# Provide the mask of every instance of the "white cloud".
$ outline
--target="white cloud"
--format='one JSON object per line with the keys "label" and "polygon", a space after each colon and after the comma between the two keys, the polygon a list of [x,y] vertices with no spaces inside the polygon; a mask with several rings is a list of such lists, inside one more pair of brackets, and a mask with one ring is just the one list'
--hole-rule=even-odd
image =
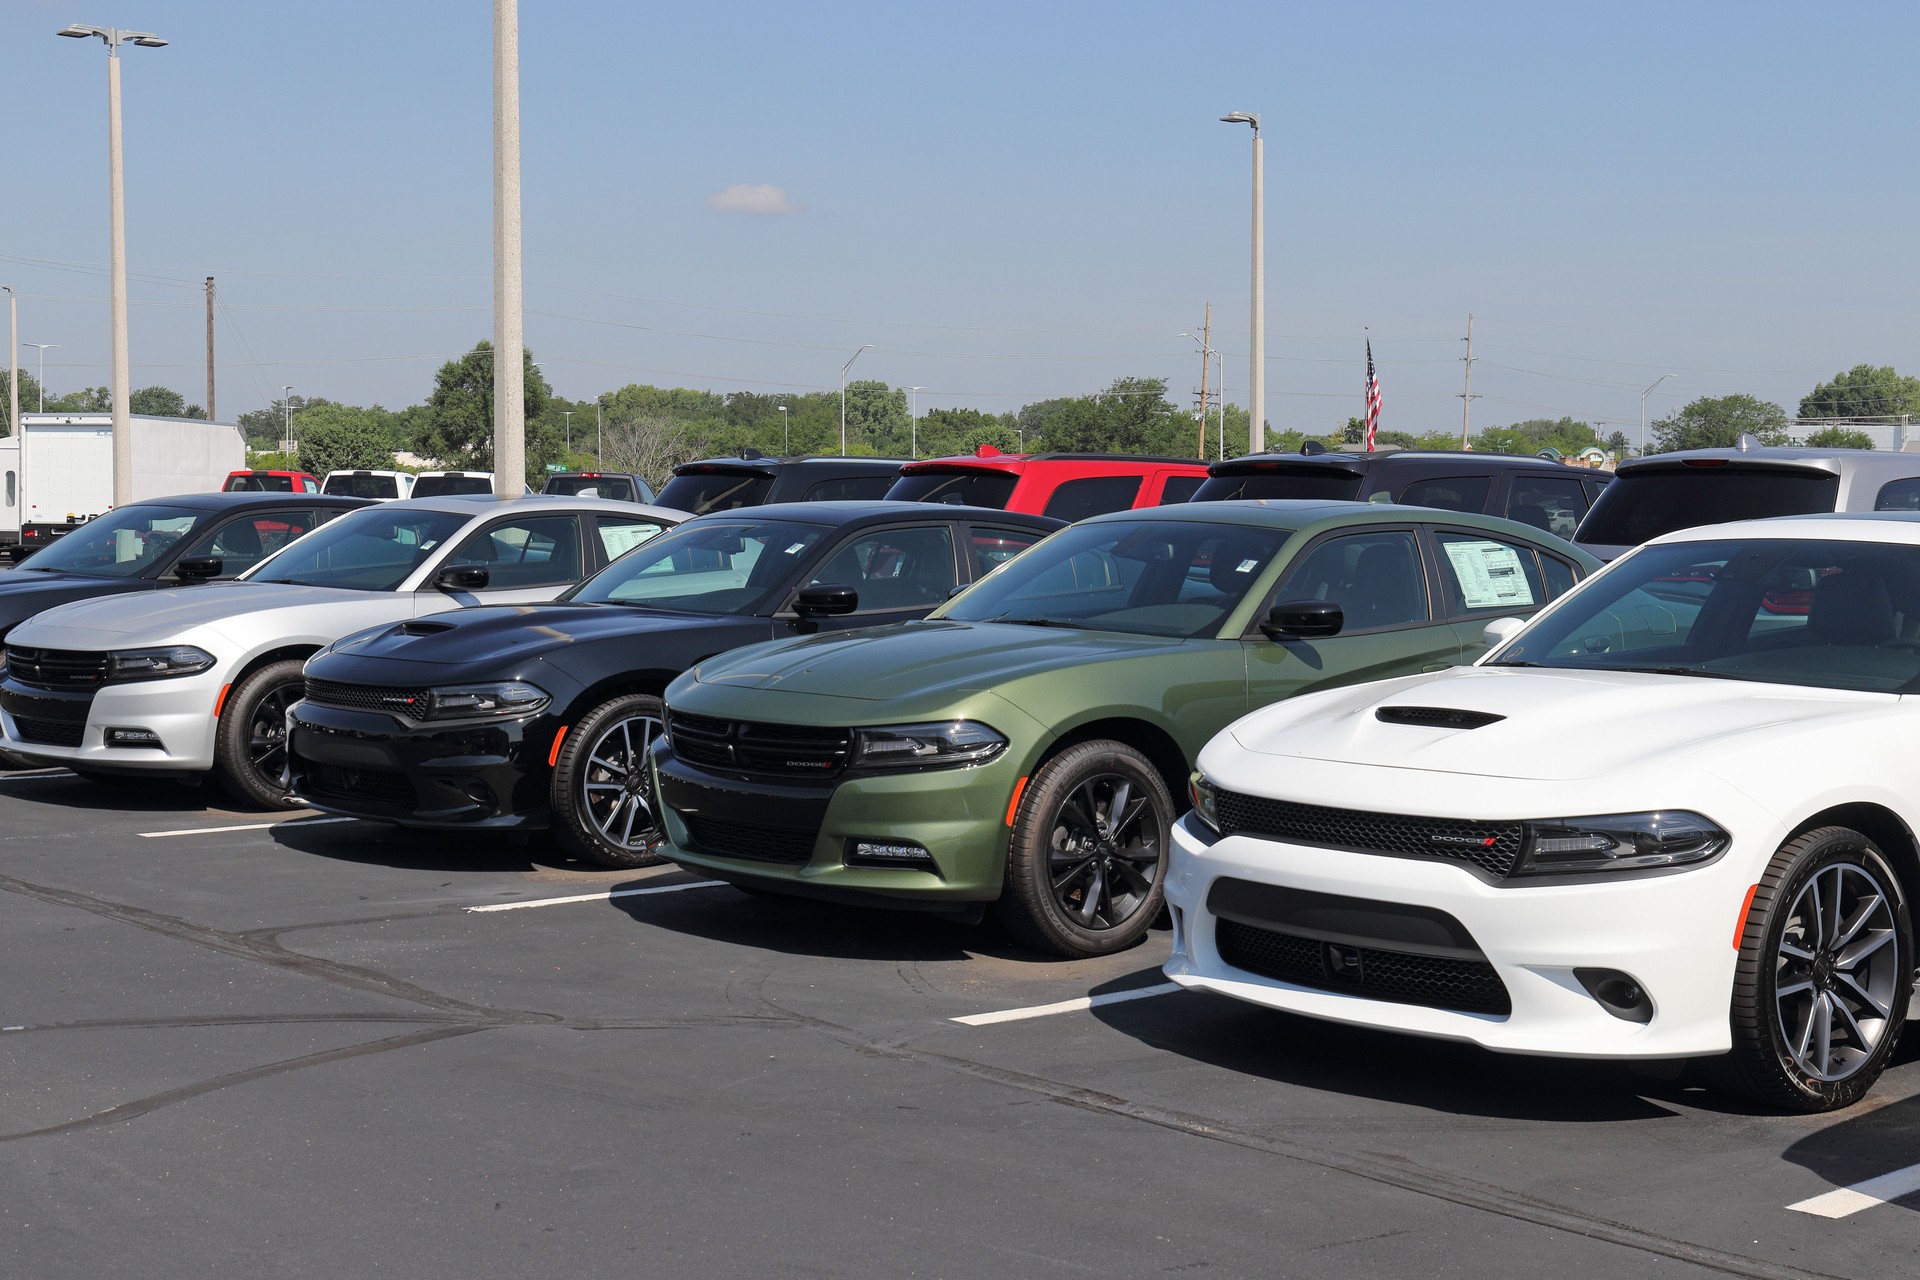
{"label": "white cloud", "polygon": [[708,197],[706,207],[711,211],[722,213],[760,215],[797,213],[804,207],[792,201],[786,189],[770,184],[755,184],[735,183]]}

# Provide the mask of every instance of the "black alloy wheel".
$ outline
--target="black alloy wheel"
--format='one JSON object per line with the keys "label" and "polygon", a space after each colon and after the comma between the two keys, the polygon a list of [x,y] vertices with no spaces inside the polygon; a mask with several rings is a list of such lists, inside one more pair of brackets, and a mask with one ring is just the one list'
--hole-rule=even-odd
{"label": "black alloy wheel", "polygon": [[293,808],[287,789],[286,721],[289,708],[303,696],[303,659],[290,659],[269,664],[248,675],[229,689],[216,735],[214,773],[223,786],[238,800],[271,809]]}
{"label": "black alloy wheel", "polygon": [[1136,944],[1161,911],[1173,802],[1163,779],[1146,756],[1119,742],[1097,741],[1078,745],[1049,760],[1033,776],[1018,806],[1011,840],[1007,886],[996,910],[1009,931],[1029,945],[1072,957],[1102,956]]}
{"label": "black alloy wheel", "polygon": [[664,706],[657,697],[632,693],[612,699],[591,710],[570,730],[555,762],[549,797],[555,818],[554,835],[565,848],[576,855],[608,867],[635,868],[665,861],[659,850],[664,838],[657,813],[648,754],[664,730]]}

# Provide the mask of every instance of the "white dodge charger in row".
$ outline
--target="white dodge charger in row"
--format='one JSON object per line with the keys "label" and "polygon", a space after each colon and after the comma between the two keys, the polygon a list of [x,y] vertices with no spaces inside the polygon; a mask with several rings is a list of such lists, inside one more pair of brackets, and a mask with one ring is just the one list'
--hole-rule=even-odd
{"label": "white dodge charger in row", "polygon": [[1848,1105],[1866,1092],[1894,1052],[1914,982],[1912,910],[1920,879],[1920,518],[1884,515],[1799,517],[1686,530],[1637,549],[1529,621],[1490,627],[1505,637],[1475,666],[1291,699],[1233,723],[1200,753],[1192,812],[1177,826],[1166,892],[1176,931],[1167,973],[1177,983],[1309,1016],[1479,1044],[1499,1051],[1590,1058],[1702,1058],[1722,1087],[1774,1106],[1814,1112]]}
{"label": "white dodge charger in row", "polygon": [[[285,711],[303,695],[303,661],[320,648],[364,627],[397,623],[465,605],[537,602],[553,598],[635,544],[687,518],[683,512],[594,498],[450,496],[383,503],[347,513],[298,539],[236,580],[78,602],[40,613],[8,633],[0,689],[0,746],[37,762],[66,765],[82,776],[214,774],[238,799],[283,808]],[[437,690],[433,710],[457,721],[460,710],[503,695],[499,689]]]}

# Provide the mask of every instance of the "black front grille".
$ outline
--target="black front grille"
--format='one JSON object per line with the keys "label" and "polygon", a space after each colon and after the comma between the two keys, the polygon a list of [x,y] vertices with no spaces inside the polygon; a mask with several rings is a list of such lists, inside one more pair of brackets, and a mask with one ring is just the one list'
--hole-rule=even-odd
{"label": "black front grille", "polygon": [[6,646],[8,673],[19,682],[40,687],[62,689],[94,689],[105,683],[108,673],[108,655],[104,652],[54,650]]}
{"label": "black front grille", "polygon": [[813,831],[768,827],[692,815],[683,815],[695,851],[711,853],[717,856],[803,866],[811,860],[817,833]]}
{"label": "black front grille", "polygon": [[851,731],[839,728],[729,721],[673,712],[668,715],[673,754],[689,763],[736,773],[798,777],[832,777],[844,770],[851,751]]}
{"label": "black front grille", "polygon": [[424,718],[427,706],[425,690],[356,685],[308,678],[305,682],[304,699],[319,705],[389,712],[416,721]]}
{"label": "black front grille", "polygon": [[1515,822],[1481,822],[1339,809],[1216,790],[1216,810],[1223,835],[1246,834],[1289,842],[1403,856],[1470,863],[1499,878],[1511,873],[1522,845],[1522,824]]}
{"label": "black front grille", "polygon": [[1364,947],[1349,947],[1216,917],[1216,944],[1222,959],[1236,968],[1301,986],[1364,996],[1395,1003],[1502,1016],[1511,1014],[1510,995],[1491,964],[1481,961]]}
{"label": "black front grille", "polygon": [[23,717],[15,717],[15,723],[21,741],[72,748],[81,747],[86,723]]}
{"label": "black front grille", "polygon": [[411,780],[404,774],[388,771],[348,769],[316,764],[302,764],[304,789],[316,795],[368,801],[407,808],[416,807],[416,794]]}

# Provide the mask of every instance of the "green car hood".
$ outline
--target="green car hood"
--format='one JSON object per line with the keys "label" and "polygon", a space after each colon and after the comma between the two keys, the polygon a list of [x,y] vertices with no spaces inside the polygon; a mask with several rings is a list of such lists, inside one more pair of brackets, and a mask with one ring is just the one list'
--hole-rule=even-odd
{"label": "green car hood", "polygon": [[1004,689],[1013,682],[1067,668],[1181,649],[1183,640],[1021,625],[930,621],[788,640],[723,654],[698,665],[691,674],[696,683],[873,701],[894,700],[937,701],[952,695]]}

